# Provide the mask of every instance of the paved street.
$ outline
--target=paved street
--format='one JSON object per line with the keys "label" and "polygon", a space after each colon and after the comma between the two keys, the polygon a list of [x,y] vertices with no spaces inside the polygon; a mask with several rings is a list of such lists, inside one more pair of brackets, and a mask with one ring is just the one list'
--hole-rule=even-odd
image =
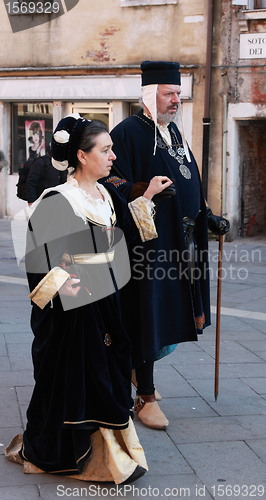
{"label": "paved street", "polygon": [[135,419],[136,427],[147,457],[149,472],[142,478],[128,487],[115,487],[111,484],[101,485],[80,482],[69,478],[44,474],[24,474],[22,466],[11,462],[4,456],[5,448],[13,436],[23,431],[26,423],[26,412],[33,386],[31,351],[32,335],[29,322],[31,308],[24,272],[17,267],[11,238],[10,221],[0,219],[0,463],[0,500],[51,500],[74,497],[119,498],[185,498],[224,499],[266,498],[266,310],[265,306],[266,286],[266,237],[239,239],[230,243],[224,243],[224,263],[223,267],[219,395],[216,403],[214,397],[214,373],[216,302],[217,282],[216,278],[218,242],[210,241],[211,275],[212,324],[196,342],[179,345],[171,355],[157,362],[155,374],[156,387],[163,397],[161,407],[170,421],[167,431],[158,431],[145,428],[139,420]]}

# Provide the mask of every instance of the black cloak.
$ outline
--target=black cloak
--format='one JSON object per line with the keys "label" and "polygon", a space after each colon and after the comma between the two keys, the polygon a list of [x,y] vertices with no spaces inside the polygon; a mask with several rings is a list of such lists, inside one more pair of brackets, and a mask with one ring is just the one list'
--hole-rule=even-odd
{"label": "black cloak", "polygon": [[[113,181],[128,199],[133,184],[139,182],[149,182],[155,175],[165,175],[175,180],[176,195],[158,203],[155,221],[158,234],[158,238],[148,242],[131,248],[132,279],[121,291],[121,301],[124,325],[132,340],[133,347],[133,364],[136,366],[146,360],[157,359],[172,350],[163,348],[182,342],[197,340],[197,319],[203,319],[203,328],[210,324],[209,275],[208,268],[208,241],[206,207],[198,167],[191,152],[191,163],[184,157],[183,162],[191,171],[191,179],[187,179],[180,174],[178,161],[169,154],[166,148],[158,145],[154,156],[154,122],[150,120],[140,111],[136,115],[129,117],[115,127],[111,132],[113,143],[113,149],[117,157],[114,163],[113,175],[119,177]],[[194,298],[189,278],[183,224],[183,220],[186,216],[195,220],[194,238],[197,245],[196,292]],[[182,148],[182,139],[175,124],[171,123],[169,127],[173,142],[177,140]],[[119,182],[119,178],[125,179],[127,183]],[[160,136],[158,128],[156,133]]]}

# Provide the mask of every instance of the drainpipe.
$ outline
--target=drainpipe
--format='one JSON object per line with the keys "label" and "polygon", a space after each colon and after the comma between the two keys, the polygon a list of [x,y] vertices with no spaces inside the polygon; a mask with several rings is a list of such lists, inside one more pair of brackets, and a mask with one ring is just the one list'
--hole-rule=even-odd
{"label": "drainpipe", "polygon": [[207,200],[208,190],[208,175],[209,153],[210,123],[211,125],[210,110],[211,88],[211,80],[212,58],[212,48],[213,26],[213,6],[214,0],[208,0],[208,14],[207,37],[206,60],[205,87],[204,114],[203,121],[203,139],[202,162],[202,182],[205,199]]}
{"label": "drainpipe", "polygon": [[222,180],[221,187],[222,197],[221,214],[223,215],[227,214],[227,208],[226,204],[227,194],[227,141],[228,128],[227,117],[227,98],[226,79],[227,73],[226,71],[221,75],[223,78],[223,85],[224,89],[223,94],[223,131],[222,154]]}

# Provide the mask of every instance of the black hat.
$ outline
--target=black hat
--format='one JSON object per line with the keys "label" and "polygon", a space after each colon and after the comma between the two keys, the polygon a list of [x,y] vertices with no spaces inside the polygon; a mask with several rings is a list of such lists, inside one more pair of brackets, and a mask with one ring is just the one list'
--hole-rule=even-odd
{"label": "black hat", "polygon": [[53,164],[55,168],[62,170],[69,166],[76,167],[78,162],[77,153],[83,137],[86,127],[89,125],[90,121],[80,117],[77,113],[66,117],[60,120],[52,136],[51,147],[51,151],[53,159],[56,160]]}
{"label": "black hat", "polygon": [[170,84],[181,85],[180,71],[179,73],[180,64],[177,62],[155,61],[145,61],[141,63],[142,77],[142,86],[146,86],[152,84]]}

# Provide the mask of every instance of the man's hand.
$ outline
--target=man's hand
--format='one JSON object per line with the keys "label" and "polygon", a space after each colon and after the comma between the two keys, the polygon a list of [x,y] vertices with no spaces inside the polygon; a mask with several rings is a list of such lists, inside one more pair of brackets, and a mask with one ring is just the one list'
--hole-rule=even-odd
{"label": "man's hand", "polygon": [[207,211],[208,227],[213,234],[219,235],[221,231],[222,236],[223,235],[225,234],[229,231],[230,227],[230,223],[228,220],[221,216],[217,216],[213,214],[211,209],[207,206]]}

